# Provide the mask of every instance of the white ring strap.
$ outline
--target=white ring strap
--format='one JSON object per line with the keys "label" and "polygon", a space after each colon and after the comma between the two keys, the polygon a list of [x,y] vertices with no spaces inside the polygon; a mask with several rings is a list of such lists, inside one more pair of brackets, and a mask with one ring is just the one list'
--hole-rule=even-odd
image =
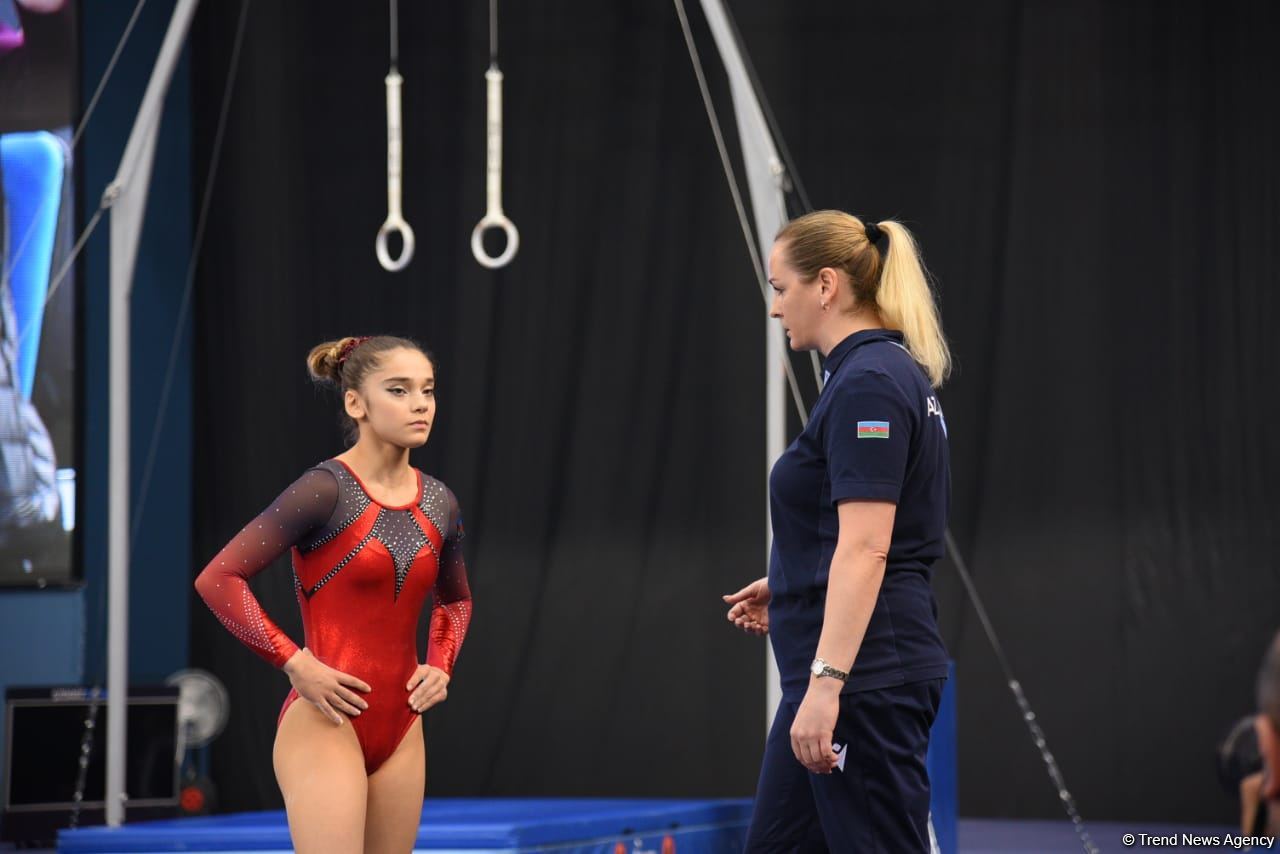
{"label": "white ring strap", "polygon": [[[506,266],[515,256],[519,247],[519,234],[515,225],[503,212],[501,198],[502,168],[502,90],[503,74],[494,63],[486,72],[487,97],[486,213],[473,230],[471,241],[472,252],[478,262],[486,268],[495,269]],[[490,229],[502,229],[506,238],[506,246],[503,252],[496,256],[490,256],[484,249],[483,234]]]}
{"label": "white ring strap", "polygon": [[[414,233],[403,217],[401,208],[402,180],[401,97],[402,78],[394,66],[385,78],[387,103],[387,180],[388,214],[377,235],[376,252],[379,263],[386,271],[395,272],[403,269],[412,259],[415,246]],[[399,258],[392,258],[387,245],[389,235],[399,233],[403,243]]]}

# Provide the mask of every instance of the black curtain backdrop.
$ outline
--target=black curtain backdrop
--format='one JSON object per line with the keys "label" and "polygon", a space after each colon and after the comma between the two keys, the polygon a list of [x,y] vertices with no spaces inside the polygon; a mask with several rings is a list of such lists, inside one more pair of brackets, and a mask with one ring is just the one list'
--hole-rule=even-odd
{"label": "black curtain backdrop", "polygon": [[[418,257],[398,276],[377,267],[372,241],[384,214],[386,7],[297,1],[253,4],[201,271],[197,298],[195,570],[307,465],[341,450],[336,401],[308,387],[302,362],[309,345],[339,335],[387,331],[418,336],[440,357],[441,417],[416,464],[447,481],[463,503],[477,613],[446,705],[428,717],[429,791],[437,795],[745,795],[752,792],[764,729],[762,643],[732,635],[717,596],[760,573],[764,556],[764,313],[672,9],[665,1],[502,3],[502,66],[507,75],[504,199],[523,241],[513,266],[490,274],[470,259],[468,234],[482,212],[487,3],[401,4],[401,70],[405,77],[405,212],[418,235]],[[955,469],[953,525],[1006,649],[1086,818],[1235,821],[1235,808],[1214,780],[1214,743],[1252,704],[1252,676],[1279,617],[1277,382],[1278,169],[1276,8],[1268,3],[737,2],[730,6],[814,204],[906,221],[918,235],[936,279],[960,370],[944,391]],[[951,566],[936,578],[944,634],[958,663],[962,814],[1061,817],[1059,802]],[[276,712],[288,683],[239,646],[197,602],[192,659],[225,679],[235,702],[231,725],[212,750],[224,809],[279,805],[269,759]],[[203,185],[239,4],[205,4],[192,35],[197,185]],[[254,583],[267,609],[298,639],[302,636],[285,561]],[[732,124],[723,76],[696,3],[690,9],[727,128]]]}

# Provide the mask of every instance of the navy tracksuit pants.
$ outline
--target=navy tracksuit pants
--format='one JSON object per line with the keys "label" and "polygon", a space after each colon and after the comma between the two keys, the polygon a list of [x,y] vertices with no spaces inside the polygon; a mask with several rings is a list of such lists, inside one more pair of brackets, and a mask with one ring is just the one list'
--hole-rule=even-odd
{"label": "navy tracksuit pants", "polygon": [[745,852],[751,854],[905,854],[929,851],[928,819],[931,793],[925,764],[929,735],[940,701],[944,680],[939,679],[841,695],[833,742],[847,747],[845,768],[824,776],[811,773],[797,760],[791,748],[790,729],[800,703],[782,700],[767,740]]}

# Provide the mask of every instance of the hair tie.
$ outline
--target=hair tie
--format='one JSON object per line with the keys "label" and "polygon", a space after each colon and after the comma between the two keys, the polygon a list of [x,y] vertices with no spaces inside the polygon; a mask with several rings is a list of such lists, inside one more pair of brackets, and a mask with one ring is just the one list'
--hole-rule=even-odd
{"label": "hair tie", "polygon": [[878,224],[868,221],[864,221],[864,230],[867,241],[873,245],[877,244],[883,235],[883,231]]}
{"label": "hair tie", "polygon": [[362,336],[353,338],[341,347],[335,362],[339,366],[344,364],[354,350],[356,348],[368,340],[373,336]]}

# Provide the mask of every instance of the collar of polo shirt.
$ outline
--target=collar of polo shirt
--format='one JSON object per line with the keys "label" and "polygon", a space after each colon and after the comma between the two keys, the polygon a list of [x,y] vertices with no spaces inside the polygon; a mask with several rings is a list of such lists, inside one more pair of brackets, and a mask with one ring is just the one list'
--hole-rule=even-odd
{"label": "collar of polo shirt", "polygon": [[824,380],[835,374],[843,360],[856,348],[873,341],[887,340],[901,346],[904,339],[902,331],[883,329],[868,329],[851,334],[834,347],[823,362]]}

